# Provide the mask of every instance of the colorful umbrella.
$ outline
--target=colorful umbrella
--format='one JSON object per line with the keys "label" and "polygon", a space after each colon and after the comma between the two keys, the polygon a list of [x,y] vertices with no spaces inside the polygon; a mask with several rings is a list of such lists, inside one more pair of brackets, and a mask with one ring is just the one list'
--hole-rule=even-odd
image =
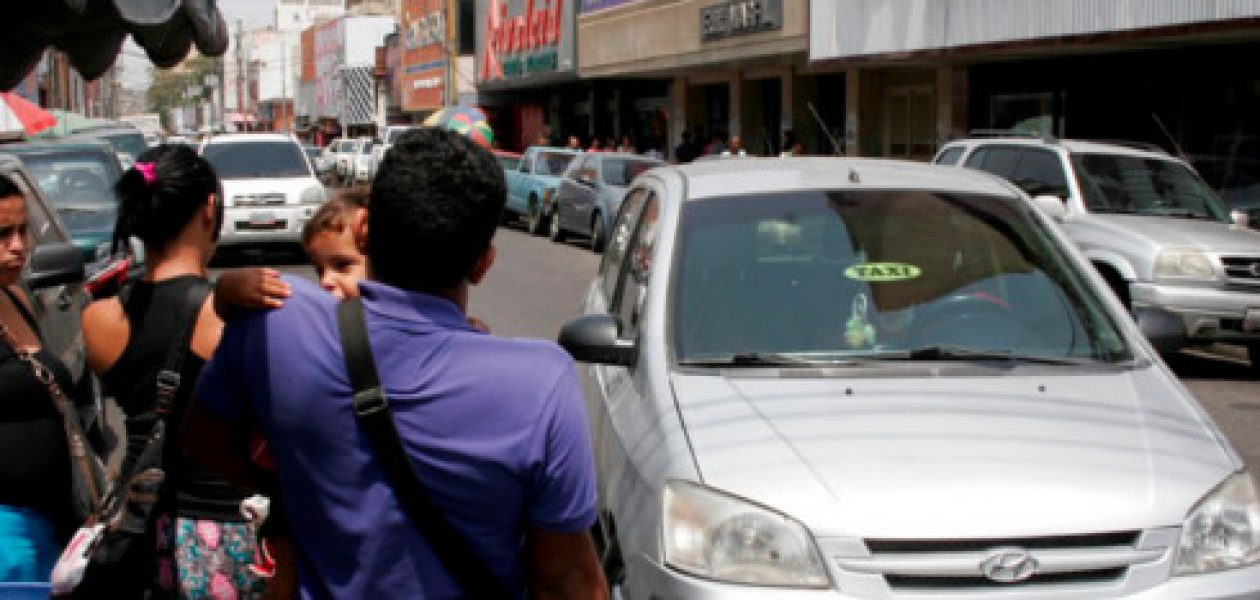
{"label": "colorful umbrella", "polygon": [[0,92],[0,131],[21,131],[28,135],[32,135],[55,125],[57,121],[53,115],[15,93],[11,92]]}
{"label": "colorful umbrella", "polygon": [[455,106],[441,109],[430,115],[421,125],[429,127],[442,127],[468,136],[478,144],[488,149],[492,147],[493,139],[493,131],[484,112],[479,108],[471,106]]}

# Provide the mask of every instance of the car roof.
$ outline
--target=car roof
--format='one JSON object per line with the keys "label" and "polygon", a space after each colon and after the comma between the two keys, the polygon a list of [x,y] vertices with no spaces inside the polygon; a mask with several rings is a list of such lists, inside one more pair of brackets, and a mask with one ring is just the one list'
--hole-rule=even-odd
{"label": "car roof", "polygon": [[663,163],[664,161],[644,155],[630,152],[595,152],[586,154],[592,156],[602,159],[609,158],[643,160],[641,161]]}
{"label": "car roof", "polygon": [[205,141],[206,144],[248,142],[295,142],[294,138],[290,135],[286,134],[272,133],[232,133],[212,136]]}
{"label": "car roof", "polygon": [[98,138],[84,137],[71,140],[63,138],[52,140],[0,144],[0,153],[17,154],[53,153],[66,152],[99,151],[113,155],[114,151],[112,146],[107,142]]}
{"label": "car roof", "polygon": [[1059,147],[1070,153],[1089,154],[1107,154],[1174,161],[1178,160],[1161,150],[1139,148],[1122,142],[1118,143],[1103,141],[1071,139],[1046,140],[1037,138],[996,136],[995,137],[972,138],[950,142],[946,147],[966,146],[973,147],[995,145],[1052,148]]}
{"label": "car roof", "polygon": [[851,189],[929,190],[1013,197],[1020,193],[1004,180],[982,172],[901,160],[825,157],[791,157],[787,158],[740,158],[658,167],[649,172],[663,178],[678,178],[685,182],[687,200],[726,196],[814,190]]}
{"label": "car roof", "polygon": [[532,146],[527,150],[534,150],[538,152],[545,152],[577,155],[584,153],[580,150],[570,149],[571,148],[544,146]]}

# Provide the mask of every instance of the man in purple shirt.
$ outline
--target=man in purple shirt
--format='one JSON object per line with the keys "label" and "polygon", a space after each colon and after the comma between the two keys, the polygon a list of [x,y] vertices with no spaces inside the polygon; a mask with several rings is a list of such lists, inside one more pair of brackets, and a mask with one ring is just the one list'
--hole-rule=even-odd
{"label": "man in purple shirt", "polygon": [[[434,128],[404,133],[381,164],[366,217],[350,225],[368,257],[370,281],[360,284],[372,352],[404,447],[420,480],[442,513],[515,598],[605,598],[606,586],[587,531],[596,518],[594,472],[583,402],[571,359],[553,343],[495,338],[470,327],[464,314],[469,286],[479,282],[493,261],[492,237],[506,197],[501,170],[491,155],[462,136]],[[184,431],[184,450],[240,482],[252,477],[246,448],[248,429],[256,424],[268,438],[298,552],[300,590],[303,598],[466,598],[400,504],[356,418],[337,327],[335,299],[312,284],[298,279],[282,309],[241,315],[227,323],[218,350],[203,371]]]}

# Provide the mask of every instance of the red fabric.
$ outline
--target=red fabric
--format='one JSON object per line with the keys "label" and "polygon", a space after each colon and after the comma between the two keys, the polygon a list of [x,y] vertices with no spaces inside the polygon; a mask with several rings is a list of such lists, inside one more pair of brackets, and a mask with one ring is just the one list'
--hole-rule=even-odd
{"label": "red fabric", "polygon": [[0,92],[0,98],[23,126],[24,131],[29,135],[33,135],[56,125],[57,121],[53,115],[22,97],[12,92]]}

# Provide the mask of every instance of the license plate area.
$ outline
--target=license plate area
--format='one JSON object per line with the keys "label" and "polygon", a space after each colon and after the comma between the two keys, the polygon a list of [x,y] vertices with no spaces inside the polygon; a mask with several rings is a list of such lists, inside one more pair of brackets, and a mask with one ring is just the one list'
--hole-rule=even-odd
{"label": "license plate area", "polygon": [[265,227],[274,226],[276,223],[276,218],[274,212],[264,211],[257,211],[255,212],[251,212],[249,218],[249,224],[254,227]]}

